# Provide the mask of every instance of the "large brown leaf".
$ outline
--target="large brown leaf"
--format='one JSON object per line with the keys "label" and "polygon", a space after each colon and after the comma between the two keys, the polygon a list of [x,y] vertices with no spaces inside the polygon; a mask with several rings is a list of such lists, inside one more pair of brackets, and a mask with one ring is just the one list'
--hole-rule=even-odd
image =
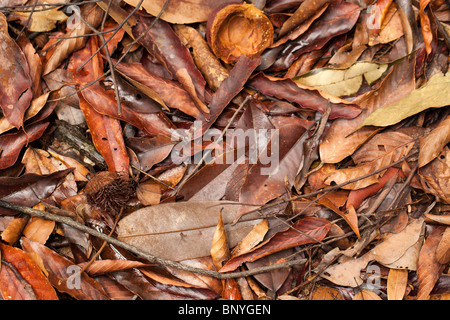
{"label": "large brown leaf", "polygon": [[436,226],[428,236],[420,251],[419,256],[417,270],[417,279],[419,283],[417,298],[419,300],[427,300],[432,290],[444,268],[445,265],[440,264],[436,257],[436,251],[445,229],[445,227],[440,226]]}
{"label": "large brown leaf", "polygon": [[48,280],[42,273],[37,264],[23,251],[18,248],[13,247],[0,243],[1,268],[0,269],[0,293],[4,300],[58,300],[58,296]]}
{"label": "large brown leaf", "polygon": [[321,241],[327,234],[330,228],[330,223],[326,220],[313,217],[309,217],[298,220],[291,226],[285,230],[277,233],[272,237],[256,247],[255,249],[250,252],[231,259],[218,271],[223,272],[227,272],[235,270],[237,268],[243,263],[250,261],[254,261],[263,257],[282,250],[310,243]]}
{"label": "large brown leaf", "polygon": [[260,222],[259,214],[248,215],[235,225],[231,224],[240,206],[226,201],[204,201],[200,202],[190,201],[186,202],[167,203],[143,208],[132,213],[119,221],[119,239],[158,256],[177,261],[210,255],[212,237],[217,224],[220,210],[223,209],[222,214],[229,242],[230,248],[235,246],[252,229],[254,224]]}
{"label": "large brown leaf", "polygon": [[2,80],[0,83],[0,107],[4,115],[13,126],[20,128],[23,124],[24,113],[29,106],[33,97],[32,87],[32,81],[30,77],[28,63],[24,54],[20,48],[12,38],[8,35],[8,24],[6,18],[3,13],[0,13],[0,42],[2,45],[0,48],[0,77]]}
{"label": "large brown leaf", "polygon": [[75,279],[67,279],[81,269],[73,264],[71,261],[45,246],[39,243],[31,241],[26,238],[22,238],[22,247],[33,259],[46,274],[51,284],[60,292],[66,293],[79,300],[110,300],[100,284],[84,272],[75,277]]}
{"label": "large brown leaf", "polygon": [[9,134],[5,134],[0,137],[0,150],[1,154],[0,163],[0,169],[4,169],[9,167],[13,165],[17,160],[22,149],[26,144],[31,142],[40,138],[48,126],[50,122],[40,122],[35,124],[25,127],[26,133],[22,130]]}

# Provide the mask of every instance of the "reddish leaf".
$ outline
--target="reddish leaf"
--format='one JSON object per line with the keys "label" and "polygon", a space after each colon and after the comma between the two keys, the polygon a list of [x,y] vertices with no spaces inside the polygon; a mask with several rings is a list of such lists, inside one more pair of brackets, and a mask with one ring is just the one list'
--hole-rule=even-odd
{"label": "reddish leaf", "polygon": [[360,10],[359,6],[346,1],[332,1],[322,16],[313,23],[307,32],[296,39],[289,42],[285,45],[272,66],[271,70],[277,71],[286,69],[303,53],[322,48],[328,41],[334,37],[345,33],[351,30],[356,23],[359,16]]}
{"label": "reddish leaf", "polygon": [[1,156],[0,161],[0,169],[4,169],[12,166],[16,162],[20,152],[24,146],[31,142],[40,138],[46,129],[50,122],[39,122],[25,127],[25,131],[21,130],[14,133],[1,135],[0,138],[0,152]]}
{"label": "reddish leaf", "polygon": [[205,88],[206,82],[200,72],[195,65],[189,51],[181,42],[181,41],[168,23],[160,19],[155,22],[155,18],[150,18],[139,15],[139,23],[133,29],[133,34],[137,37],[143,32],[152,24],[152,28],[141,38],[140,42],[147,50],[163,64],[170,73],[173,78],[177,79],[195,102],[199,108],[208,113],[205,104]]}
{"label": "reddish leaf", "polygon": [[243,263],[250,261],[254,261],[263,257],[282,250],[314,242],[321,241],[327,234],[331,225],[327,220],[313,217],[309,217],[298,220],[289,228],[281,232],[276,233],[273,237],[256,247],[253,251],[231,259],[218,271],[225,272],[233,271]]}
{"label": "reddish leaf", "polygon": [[341,118],[345,118],[349,119],[354,118],[362,112],[356,104],[330,103],[315,90],[307,90],[299,87],[290,79],[269,78],[262,73],[259,73],[248,82],[248,85],[266,95],[296,103],[303,108],[315,110],[324,113],[329,103],[331,111],[329,119]]}
{"label": "reddish leaf", "polygon": [[31,241],[26,238],[22,238],[22,247],[45,271],[48,275],[48,278],[50,282],[58,291],[66,293],[79,300],[110,300],[106,293],[98,282],[91,278],[84,272],[72,279],[66,280],[71,276],[81,269],[76,266],[69,260],[43,245],[36,242]]}
{"label": "reddish leaf", "polygon": [[18,129],[23,125],[23,119],[25,111],[30,105],[33,95],[31,87],[32,83],[29,73],[28,63],[24,54],[14,40],[8,35],[8,23],[3,13],[0,13],[0,42],[2,45],[0,48],[0,76],[2,80],[0,84],[0,106],[3,113],[10,123]]}
{"label": "reddish leaf", "polygon": [[129,160],[127,155],[121,127],[119,120],[97,113],[81,96],[79,97],[80,103],[80,108],[83,112],[92,136],[93,142],[96,148],[104,158],[109,170],[112,171],[128,172],[128,168]]}
{"label": "reddish leaf", "polygon": [[59,300],[55,291],[34,261],[22,250],[0,243],[1,268],[0,269],[0,292],[4,300]]}
{"label": "reddish leaf", "polygon": [[[261,161],[251,167],[243,185],[239,197],[239,202],[245,204],[262,205],[275,198],[280,196],[286,192],[286,176],[291,186],[303,160],[303,143],[307,136],[304,128],[294,125],[285,125],[278,129],[275,133],[279,137],[273,136],[267,148],[261,151],[262,154],[276,154],[277,159],[271,158],[269,163],[261,163]],[[257,208],[256,206],[246,205],[239,208],[238,218],[243,214],[249,211]]]}

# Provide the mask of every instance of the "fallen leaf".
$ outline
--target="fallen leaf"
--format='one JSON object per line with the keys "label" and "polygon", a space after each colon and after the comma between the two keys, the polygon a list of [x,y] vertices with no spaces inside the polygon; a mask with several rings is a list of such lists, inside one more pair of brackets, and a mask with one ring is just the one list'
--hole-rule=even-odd
{"label": "fallen leaf", "polygon": [[36,242],[31,241],[26,238],[22,238],[22,246],[26,253],[31,256],[34,261],[38,264],[40,268],[44,268],[42,271],[47,274],[50,282],[58,291],[66,293],[79,300],[110,300],[99,283],[89,276],[84,272],[74,279],[66,280],[76,272],[82,270],[76,266],[69,260],[43,245]]}
{"label": "fallen leaf", "polygon": [[[350,168],[339,169],[334,172],[330,173],[325,181],[326,184],[330,184],[334,181],[337,185],[345,182],[368,174],[381,168],[385,167],[394,162],[400,159],[411,151],[415,143],[412,137],[403,133],[397,132],[385,132],[376,135],[353,154],[352,158],[357,165]],[[354,190],[367,187],[378,182],[378,177],[382,175],[385,171],[379,173],[344,186],[341,188]]]}
{"label": "fallen leaf", "polygon": [[420,138],[420,143],[419,147],[420,149],[419,154],[419,158],[418,162],[420,168],[426,165],[436,158],[443,149],[450,141],[450,116],[447,116],[436,128],[426,135]]}
{"label": "fallen leaf", "polygon": [[445,229],[441,226],[433,227],[432,231],[427,237],[420,251],[418,259],[417,275],[418,287],[417,300],[428,300],[431,292],[443,270],[445,266],[439,263],[436,256],[436,250],[443,235]]}
{"label": "fallen leaf", "polygon": [[[319,148],[320,158],[324,163],[337,163],[353,153],[365,142],[376,133],[376,129],[369,127],[361,127],[360,125],[368,115],[369,115],[375,110],[383,106],[399,100],[403,97],[408,95],[415,87],[414,69],[415,61],[414,57],[409,57],[404,59],[397,64],[393,65],[391,71],[383,80],[378,88],[364,95],[358,97],[360,107],[363,109],[360,115],[353,119],[339,119],[333,122],[325,135]],[[356,130],[359,126],[360,130]]]}
{"label": "fallen leaf", "polygon": [[389,272],[387,280],[387,294],[388,300],[403,300],[406,290],[408,279],[408,270],[402,269],[389,269]]}
{"label": "fallen leaf", "polygon": [[32,82],[29,73],[29,67],[25,55],[15,41],[8,35],[8,23],[4,14],[0,12],[0,42],[3,44],[0,49],[1,62],[0,73],[2,80],[0,84],[0,107],[4,115],[13,126],[18,129],[23,126],[23,119],[25,112],[29,107],[33,96],[32,87]]}
{"label": "fallen leaf", "polygon": [[359,128],[366,126],[379,126],[384,127],[395,124],[413,115],[430,108],[438,108],[446,106],[450,104],[450,100],[449,95],[441,94],[447,90],[450,84],[450,73],[448,73],[444,76],[441,72],[435,75],[421,87],[413,91],[407,96],[393,104],[383,106],[383,107],[376,110],[365,119],[358,127]]}
{"label": "fallen leaf", "polygon": [[450,185],[448,177],[450,170],[450,148],[445,147],[438,157],[431,162],[427,165],[419,169],[419,176],[421,183],[423,189],[432,194],[436,196],[442,201],[450,204]]}
{"label": "fallen leaf", "polygon": [[[169,3],[162,13],[161,19],[173,23],[186,24],[206,21],[213,10],[228,3],[235,3],[237,0],[199,0],[189,1],[183,0],[180,1]],[[157,16],[165,5],[166,0],[143,0],[142,6],[146,11],[154,16]],[[135,7],[139,2],[139,0],[125,0],[125,2]]]}
{"label": "fallen leaf", "polygon": [[353,300],[383,300],[377,294],[372,291],[366,290],[362,290],[356,294],[355,295],[352,299]]}
{"label": "fallen leaf", "polygon": [[176,261],[206,256],[210,255],[212,237],[218,220],[219,211],[223,208],[222,213],[230,248],[234,247],[245,237],[255,224],[261,221],[258,214],[247,215],[239,222],[234,225],[230,225],[237,213],[239,205],[224,201],[206,201],[198,202],[190,201],[186,202],[167,203],[143,208],[130,214],[119,221],[119,239],[142,249],[152,254]]}
{"label": "fallen leaf", "polygon": [[37,265],[26,253],[18,248],[13,247],[0,243],[1,266],[0,273],[0,291],[1,295],[4,300],[58,300],[57,294]]}
{"label": "fallen leaf", "polygon": [[444,232],[440,241],[436,249],[436,258],[439,263],[443,265],[447,264],[450,260],[450,228],[448,227],[447,227]]}
{"label": "fallen leaf", "polygon": [[282,250],[305,244],[319,242],[326,236],[330,228],[329,222],[323,219],[313,217],[309,217],[298,220],[291,226],[285,230],[277,233],[272,237],[259,245],[249,252],[231,259],[218,271],[223,272],[227,272],[232,271],[239,267],[242,263],[248,262],[252,262],[261,258]]}
{"label": "fallen leaf", "polygon": [[296,82],[309,86],[339,97],[346,96],[350,96],[358,92],[364,80],[370,85],[384,74],[388,68],[388,64],[380,64],[368,62],[357,62],[347,69],[334,69],[328,68],[316,69],[293,79]]}

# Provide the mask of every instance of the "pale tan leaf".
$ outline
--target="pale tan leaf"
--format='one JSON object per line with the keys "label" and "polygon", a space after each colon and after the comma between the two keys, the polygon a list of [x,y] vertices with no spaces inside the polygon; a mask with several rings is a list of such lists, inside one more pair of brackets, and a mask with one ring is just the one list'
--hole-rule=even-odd
{"label": "pale tan leaf", "polygon": [[420,112],[430,108],[438,108],[450,105],[450,94],[442,94],[443,92],[447,92],[450,85],[450,73],[446,73],[445,77],[442,73],[437,73],[424,85],[410,93],[409,95],[393,104],[383,106],[383,107],[376,110],[365,119],[359,127],[360,128],[364,126],[379,126],[384,127],[392,125]]}
{"label": "pale tan leaf", "polygon": [[408,270],[404,269],[390,269],[389,272],[387,282],[387,292],[388,300],[402,300],[404,296],[407,285],[408,277]]}
{"label": "pale tan leaf", "polygon": [[28,22],[27,29],[31,32],[44,32],[53,30],[55,27],[57,22],[64,22],[69,18],[57,7],[52,7],[54,8],[43,10],[36,10],[32,12],[31,19],[30,16],[31,12],[24,12],[18,11],[14,12],[13,16],[19,18],[22,24],[26,24],[29,19],[30,21]]}

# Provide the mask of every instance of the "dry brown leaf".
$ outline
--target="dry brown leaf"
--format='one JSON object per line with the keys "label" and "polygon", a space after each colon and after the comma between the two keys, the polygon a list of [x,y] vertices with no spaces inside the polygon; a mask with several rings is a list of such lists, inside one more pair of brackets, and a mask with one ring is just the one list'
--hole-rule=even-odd
{"label": "dry brown leaf", "polygon": [[118,238],[147,252],[169,259],[178,261],[202,257],[210,255],[212,237],[217,224],[219,212],[223,207],[222,215],[224,224],[227,231],[227,236],[230,247],[234,247],[248,234],[255,224],[261,221],[259,213],[246,215],[237,223],[232,226],[232,221],[236,216],[240,206],[227,201],[189,201],[185,202],[167,203],[146,207],[133,212],[119,221],[119,231]]}
{"label": "dry brown leaf", "polygon": [[390,269],[389,272],[387,282],[387,294],[388,300],[403,300],[405,293],[407,285],[408,277],[408,270],[404,269]]}
{"label": "dry brown leaf", "polygon": [[450,227],[447,227],[444,232],[440,241],[436,249],[436,258],[438,262],[444,265],[450,262]]}
{"label": "dry brown leaf", "polygon": [[423,189],[426,193],[430,193],[434,195],[441,201],[448,203],[450,203],[450,179],[448,178],[450,175],[450,149],[446,146],[443,151],[439,155],[439,156],[427,165],[419,169],[419,176]]}
{"label": "dry brown leaf", "polygon": [[31,221],[27,224],[23,231],[23,235],[32,241],[39,242],[37,243],[45,244],[52,233],[55,227],[55,222],[50,220],[46,220],[38,217],[32,217]]}
{"label": "dry brown leaf", "polygon": [[440,276],[444,268],[444,265],[440,264],[436,256],[436,250],[444,232],[444,227],[438,226],[440,227],[434,227],[432,231],[426,239],[420,251],[418,260],[417,275],[418,287],[417,300],[427,300],[432,290]]}
{"label": "dry brown leaf", "polygon": [[354,300],[382,300],[377,294],[371,291],[367,290],[363,290],[359,292],[351,299]]}
{"label": "dry brown leaf", "polygon": [[213,234],[212,244],[211,249],[211,255],[213,262],[217,269],[222,268],[223,264],[229,259],[230,255],[228,246],[227,237],[222,217],[222,212],[220,212],[218,221],[217,226]]}
{"label": "dry brown leaf", "polygon": [[[330,184],[334,181],[337,185],[349,180],[361,177],[388,165],[400,159],[411,151],[414,145],[414,139],[408,135],[400,132],[385,132],[376,135],[353,154],[352,158],[357,165],[349,168],[341,169],[331,173],[325,181],[325,183]],[[354,190],[363,188],[378,182],[378,178],[386,172],[384,171],[353,183],[343,186],[344,189],[350,189]]]}

